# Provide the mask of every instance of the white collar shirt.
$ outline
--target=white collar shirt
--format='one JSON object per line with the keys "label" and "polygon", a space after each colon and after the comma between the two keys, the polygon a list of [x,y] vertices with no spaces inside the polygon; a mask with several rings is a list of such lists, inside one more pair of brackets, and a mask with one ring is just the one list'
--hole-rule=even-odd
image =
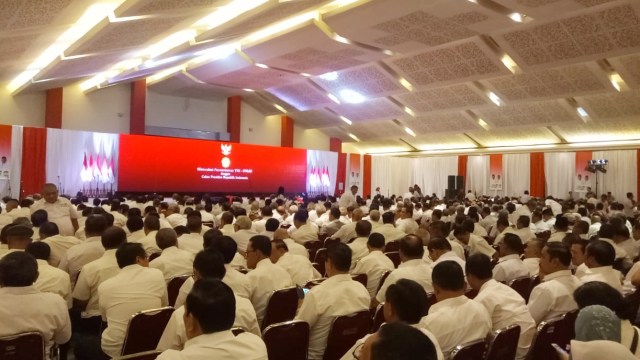
{"label": "white collar shirt", "polygon": [[347,208],[350,206],[355,206],[356,204],[356,199],[352,192],[351,191],[347,191],[339,198],[338,205],[339,207],[343,208]]}
{"label": "white collar shirt", "polygon": [[146,236],[143,229],[132,232],[128,237],[127,240],[129,242],[140,242],[140,240]]}
{"label": "white collar shirt", "polygon": [[83,301],[87,301],[87,305],[84,311],[82,311],[82,317],[100,316],[100,312],[98,304],[98,287],[105,281],[117,275],[120,271],[115,254],[117,249],[110,249],[105,251],[101,257],[87,264],[83,267],[75,285],[73,292],[73,298]]}
{"label": "white collar shirt", "polygon": [[483,237],[488,235],[487,230],[483,227],[477,222],[475,223],[474,224],[474,229],[473,234],[474,234],[480,237]]}
{"label": "white collar shirt", "polygon": [[527,268],[523,262],[517,254],[512,254],[500,258],[493,270],[493,279],[500,282],[508,283],[512,280],[522,277],[529,277],[529,272]]}
{"label": "white collar shirt", "polygon": [[457,297],[443,300],[431,306],[429,310],[429,314],[421,319],[420,323],[436,337],[445,357],[448,358],[451,351],[458,345],[480,339],[484,339],[491,330],[491,321],[490,316],[484,306],[468,298],[464,294]]}
{"label": "white collar shirt", "polygon": [[250,239],[254,236],[258,235],[258,233],[252,230],[241,229],[234,233],[228,236],[233,238],[237,244],[238,250],[243,253],[246,252],[247,247]]}
{"label": "white collar shirt", "polygon": [[340,228],[344,226],[342,222],[337,219],[323,224],[320,231],[321,234],[325,234],[329,236],[331,236],[335,234]]}
{"label": "white collar shirt", "polygon": [[496,250],[492,247],[488,243],[485,239],[477,236],[473,234],[470,234],[469,243],[469,255],[472,255],[476,253],[481,253],[486,255],[492,258]]}
{"label": "white collar shirt", "polygon": [[317,360],[322,359],[326,346],[329,332],[334,319],[339,316],[342,316],[369,309],[370,297],[366,288],[358,282],[353,280],[349,274],[339,274],[330,277],[320,284],[312,288],[306,295],[297,315],[296,319],[306,321],[310,327],[310,335],[308,356],[309,360]]}
{"label": "white collar shirt", "polygon": [[602,224],[601,222],[595,222],[597,223],[593,223],[589,228],[589,230],[587,236],[590,237],[591,237],[598,234],[599,231]]}
{"label": "white collar shirt", "polygon": [[[228,264],[225,264],[226,273],[222,281],[224,283],[230,287],[236,296],[242,297],[249,300],[251,296],[251,286],[248,277],[244,274],[236,270]],[[195,282],[193,277],[188,277],[179,290],[174,307],[176,308],[184,305],[186,301],[187,296],[191,290]]]}
{"label": "white collar shirt", "polygon": [[290,234],[291,239],[300,244],[305,244],[305,243],[318,240],[318,231],[315,227],[308,223],[301,226]]}
{"label": "white collar shirt", "polygon": [[604,238],[599,238],[599,240],[604,241],[608,243],[614,248],[615,252],[615,259],[618,259],[625,258],[629,257],[626,251],[619,244],[615,243],[612,239]]}
{"label": "white collar shirt", "polygon": [[188,340],[185,344],[183,351],[171,350],[167,350],[157,357],[158,360],[191,360],[214,359],[236,359],[259,360],[267,360],[268,356],[266,346],[261,338],[251,333],[243,333],[236,336],[229,330],[208,334],[204,334]]}
{"label": "white collar shirt", "polygon": [[203,236],[197,233],[192,233],[186,234],[181,235],[178,239],[178,247],[181,249],[186,251],[190,253],[194,256],[200,251],[204,249],[204,245]]}
{"label": "white collar shirt", "polygon": [[[455,238],[453,240],[449,239],[448,239],[453,251],[459,258],[463,260],[466,259],[465,254],[465,246]],[[425,248],[426,255],[424,256],[428,256],[428,252]]]}
{"label": "white collar shirt", "polygon": [[561,270],[550,274],[546,274],[540,284],[533,288],[527,305],[532,316],[537,324],[545,320],[553,319],[578,308],[573,296],[574,291],[583,283],[578,278],[572,275],[570,270]]}
{"label": "white collar shirt", "polygon": [[351,222],[344,225],[336,232],[330,237],[333,239],[341,239],[339,240],[343,243],[347,243],[350,239],[357,237],[357,235],[355,231],[355,229],[357,222]]}
{"label": "white collar shirt", "polygon": [[552,234],[551,235],[547,242],[561,242],[567,234],[566,232],[562,231],[557,231]]}
{"label": "white collar shirt", "polygon": [[37,259],[38,269],[38,277],[34,285],[36,289],[42,292],[54,293],[60,295],[67,303],[70,308],[72,303],[71,292],[71,286],[69,274],[59,269],[52,266],[45,260]]}
{"label": "white collar shirt", "polygon": [[497,222],[497,216],[490,214],[490,215],[486,217],[479,221],[479,224],[487,231],[489,231],[491,227],[495,226],[495,225]]}
{"label": "white collar shirt", "polygon": [[382,277],[385,272],[389,271],[393,271],[395,267],[392,261],[381,251],[377,250],[374,250],[370,252],[358,262],[352,272],[352,274],[367,274],[367,289],[371,298],[374,298]]}
{"label": "white collar shirt", "polygon": [[622,293],[623,291],[621,281],[620,271],[614,270],[612,266],[600,266],[602,267],[589,268],[585,273],[580,279],[584,283],[595,281],[599,281],[604,282],[611,286]]}
{"label": "white collar shirt", "polygon": [[63,344],[71,339],[71,324],[66,301],[55,294],[41,292],[31,285],[26,287],[6,287],[0,288],[0,318],[2,322],[0,329],[0,337],[13,335],[24,332],[35,331],[42,333],[45,345],[45,355],[48,360],[50,351],[54,343]]}
{"label": "white collar shirt", "polygon": [[487,310],[491,317],[492,327],[493,331],[499,330],[511,325],[515,324],[520,326],[520,338],[518,344],[517,359],[523,359],[526,355],[536,331],[536,324],[531,315],[521,295],[508,286],[491,279],[484,284],[479,290],[478,294],[474,299],[474,301],[481,303]]}
{"label": "white collar shirt", "polygon": [[[589,269],[585,263],[583,261],[583,263],[576,267],[574,276],[575,275],[578,279],[581,279],[586,273]],[[632,270],[628,271],[631,272],[631,271]]]}
{"label": "white collar shirt", "polygon": [[287,271],[277,265],[273,264],[270,259],[266,258],[258,262],[255,269],[251,270],[247,275],[251,286],[251,301],[255,309],[259,323],[262,323],[265,312],[270,296],[273,291],[292,286],[294,285],[292,281],[291,277]]}
{"label": "white collar shirt", "polygon": [[143,267],[135,264],[124,267],[116,276],[103,282],[98,288],[99,309],[103,319],[107,321],[108,326],[102,334],[101,345],[103,352],[112,357],[119,357],[126,334],[127,327],[132,315],[140,311],[159,308],[168,305],[166,282],[160,270]]}
{"label": "white collar shirt", "polygon": [[401,231],[406,234],[416,234],[419,228],[419,226],[417,222],[411,218],[405,218],[407,219],[402,219],[398,222],[397,229]]}
{"label": "white collar shirt", "polygon": [[396,269],[391,272],[384,282],[381,288],[376,295],[376,300],[381,303],[386,301],[386,291],[389,286],[396,283],[400,279],[407,279],[414,280],[424,288],[426,293],[431,293],[434,291],[431,278],[432,270],[429,264],[420,259],[413,259],[404,262]]}
{"label": "white collar shirt", "polygon": [[104,254],[105,250],[101,242],[101,237],[91,237],[83,242],[70,248],[60,263],[59,268],[66,271],[70,274],[72,283],[75,283],[78,274],[83,266],[99,258]]}
{"label": "white collar shirt", "polygon": [[452,251],[448,251],[440,256],[439,258],[430,265],[432,269],[438,264],[445,261],[453,261],[457,263],[461,266],[464,274],[465,271],[466,261],[460,258],[456,253]]}
{"label": "white collar shirt", "polygon": [[235,231],[233,224],[226,224],[221,228],[219,229],[223,235],[229,236],[236,232]]}
{"label": "white collar shirt", "polygon": [[309,281],[313,279],[321,278],[322,276],[312,265],[308,257],[292,254],[288,252],[279,258],[276,264],[286,270],[291,277],[293,283],[302,287]]}
{"label": "white collar shirt", "polygon": [[534,224],[535,226],[535,233],[541,233],[546,231],[550,231],[550,226],[545,222],[541,220]]}
{"label": "white collar shirt", "polygon": [[307,249],[302,245],[298,243],[291,239],[287,238],[288,239],[283,239],[288,248],[290,253],[292,254],[309,257],[309,253]]}
{"label": "white collar shirt", "polygon": [[385,238],[386,243],[399,240],[403,238],[407,233],[406,233],[398,227],[398,228],[391,224],[383,224],[377,227],[371,232],[382,234]]}
{"label": "white collar shirt", "polygon": [[178,226],[186,226],[187,222],[186,218],[182,215],[177,213],[174,213],[170,215],[165,217],[165,219],[170,225],[170,226],[174,228]]}
{"label": "white collar shirt", "polygon": [[67,236],[74,236],[75,230],[71,221],[73,219],[78,219],[78,214],[75,208],[70,201],[59,196],[58,199],[53,203],[49,203],[42,199],[35,202],[30,209],[34,212],[41,209],[45,210],[48,215],[48,221],[52,222],[58,225],[60,235]]}
{"label": "white collar shirt", "polygon": [[[173,313],[164,330],[156,349],[162,351],[170,349],[177,350],[182,350],[185,344],[188,340],[183,317],[185,312],[184,306],[179,306]],[[233,327],[239,327],[257,336],[261,336],[261,332],[257,320],[255,312],[251,303],[248,299],[235,296],[236,306],[235,318]]]}
{"label": "white collar shirt", "polygon": [[266,221],[272,217],[264,217],[261,219],[257,220],[253,222],[252,227],[252,228],[255,232],[260,233],[266,231]]}
{"label": "white collar shirt", "polygon": [[66,256],[68,250],[72,247],[81,243],[81,240],[71,236],[54,235],[45,239],[40,241],[48,244],[51,251],[50,255],[49,262],[52,266],[58,267],[61,262]]}
{"label": "white collar shirt", "polygon": [[146,234],[146,236],[141,239],[137,241],[128,241],[130,242],[134,242],[142,244],[143,248],[144,248],[147,255],[148,256],[149,256],[155,253],[160,253],[161,249],[157,246],[156,239],[157,230],[153,230]]}
{"label": "white collar shirt", "polygon": [[191,252],[177,248],[176,246],[172,246],[163,250],[161,255],[149,263],[149,267],[161,270],[167,283],[172,277],[191,274],[193,270],[193,264],[194,256]]}
{"label": "white collar shirt", "polygon": [[260,232],[259,235],[267,236],[270,240],[274,240],[273,239],[275,232],[273,231],[265,231],[267,230]]}
{"label": "white collar shirt", "polygon": [[625,252],[628,258],[633,260],[634,259],[638,256],[639,250],[638,243],[634,240],[631,238],[629,238],[621,242],[617,243],[617,246]]}
{"label": "white collar shirt", "polygon": [[364,257],[369,253],[367,246],[368,239],[365,237],[358,237],[352,242],[346,245],[350,247],[352,254],[351,269],[354,269],[358,261]]}
{"label": "white collar shirt", "polygon": [[537,276],[539,272],[539,266],[540,258],[524,258],[523,262],[528,271],[530,276]]}
{"label": "white collar shirt", "polygon": [[317,220],[313,221],[316,226],[318,226],[320,228],[326,223],[329,221],[329,216],[328,211],[319,216]]}
{"label": "white collar shirt", "polygon": [[113,225],[122,228],[126,227],[127,217],[125,216],[121,213],[117,211],[107,211],[114,216],[114,221]]}

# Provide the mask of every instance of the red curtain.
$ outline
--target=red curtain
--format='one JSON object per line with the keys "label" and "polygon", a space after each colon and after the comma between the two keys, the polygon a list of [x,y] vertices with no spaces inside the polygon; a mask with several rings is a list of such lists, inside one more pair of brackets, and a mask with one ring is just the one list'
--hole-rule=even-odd
{"label": "red curtain", "polygon": [[[463,188],[466,188],[467,165],[468,159],[468,155],[459,155],[458,158],[458,170],[457,175],[460,176],[464,177],[463,186]],[[463,190],[466,192],[466,189]]]}
{"label": "red curtain", "polygon": [[545,197],[545,181],[544,158],[544,153],[537,152],[539,153],[530,153],[530,195],[534,197]]}
{"label": "red curtain", "polygon": [[34,193],[41,192],[46,180],[46,152],[47,128],[37,128],[23,127],[23,134],[22,157],[21,180],[21,197]]}
{"label": "red curtain", "polygon": [[[346,185],[346,173],[347,153],[338,153],[338,168],[336,174],[337,175],[336,182],[335,194],[340,195],[344,192],[344,188]],[[339,186],[342,182],[343,189],[341,192]]]}
{"label": "red curtain", "polygon": [[365,198],[371,194],[371,187],[372,165],[372,159],[371,155],[364,155],[363,168],[363,197]]}

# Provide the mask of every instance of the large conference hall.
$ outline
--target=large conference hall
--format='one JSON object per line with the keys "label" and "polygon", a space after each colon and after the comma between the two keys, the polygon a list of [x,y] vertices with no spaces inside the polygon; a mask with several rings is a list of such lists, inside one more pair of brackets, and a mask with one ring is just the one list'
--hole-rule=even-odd
{"label": "large conference hall", "polygon": [[640,353],[640,213],[637,201],[640,187],[640,0],[0,0],[0,360],[209,359],[330,360],[542,360],[639,359]]}

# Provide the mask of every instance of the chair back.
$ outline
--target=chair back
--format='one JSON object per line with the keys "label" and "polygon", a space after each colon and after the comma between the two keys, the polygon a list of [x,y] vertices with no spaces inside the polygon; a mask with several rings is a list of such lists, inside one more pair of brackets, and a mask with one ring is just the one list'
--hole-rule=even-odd
{"label": "chair back", "polygon": [[322,276],[325,276],[326,269],[325,268],[325,263],[327,259],[327,249],[325,248],[321,248],[316,251],[315,255],[314,260],[313,262],[318,264],[318,270]]}
{"label": "chair back", "polygon": [[353,280],[359,282],[364,285],[366,289],[367,286],[368,278],[366,274],[362,273],[360,274],[353,274],[351,275]]}
{"label": "chair back", "polygon": [[475,341],[460,345],[456,346],[451,353],[450,358],[452,360],[484,360],[484,357],[486,349],[486,343],[485,339],[481,339]]}
{"label": "chair back", "polygon": [[469,286],[465,292],[465,296],[470,299],[474,299],[478,294],[478,290],[476,290],[470,287]]}
{"label": "chair back", "polygon": [[496,331],[489,335],[489,341],[488,348],[485,360],[493,360],[514,359],[517,351],[520,334],[520,326],[515,324]]}
{"label": "chair back", "polygon": [[10,336],[0,337],[0,359],[5,360],[18,360],[27,359],[32,360],[45,359],[45,344],[42,335],[38,332],[26,332]]}
{"label": "chair back", "polygon": [[142,311],[133,315],[128,324],[127,330],[123,344],[121,355],[128,355],[152,350],[156,349],[163,332],[172,315],[174,308],[169,306],[162,308]]}
{"label": "chair back", "polygon": [[174,306],[179,293],[180,288],[184,283],[191,275],[182,275],[171,278],[167,285],[168,300],[169,306]]}
{"label": "chair back", "polygon": [[517,292],[522,296],[527,304],[532,290],[532,284],[533,282],[531,277],[527,276],[526,277],[522,277],[511,280],[508,284],[511,288]]}
{"label": "chair back", "polygon": [[539,275],[536,275],[531,277],[532,280],[531,287],[532,290],[538,285],[540,284],[541,280]]}
{"label": "chair back", "polygon": [[634,288],[632,291],[624,296],[624,301],[628,304],[631,314],[633,314],[633,319],[630,321],[636,326],[638,325],[637,316],[638,312],[640,308],[640,292],[638,289]]}
{"label": "chair back", "polygon": [[565,325],[565,330],[566,332],[567,330],[569,339],[574,339],[575,337],[575,323],[579,310],[574,310],[564,314],[562,317],[563,318],[565,322],[564,327]]}
{"label": "chair back", "polygon": [[122,357],[118,357],[118,360],[154,360],[163,352],[156,350],[150,350],[152,351],[147,351],[133,354],[124,356]]}
{"label": "chair back", "polygon": [[383,309],[384,303],[380,303],[377,307],[373,316],[373,320],[372,327],[370,332],[373,333],[377,332],[381,325],[385,322],[384,313]]}
{"label": "chair back", "polygon": [[553,318],[547,321],[543,321],[538,325],[537,330],[526,358],[527,360],[550,359],[556,359],[557,355],[556,350],[550,345],[554,343],[565,349],[571,339],[569,329],[567,329],[567,322],[564,317]]}
{"label": "chair back", "polygon": [[309,333],[310,331],[308,323],[298,320],[273,324],[264,329],[262,336],[264,342],[267,348],[268,356],[268,360],[306,360],[308,351],[309,341]]}
{"label": "chair back", "polygon": [[245,332],[245,329],[241,327],[234,327],[230,329],[235,337],[236,336],[240,334]]}
{"label": "chair back", "polygon": [[348,315],[338,317],[334,320],[329,333],[327,343],[324,354],[323,360],[338,360],[361,338],[365,336],[370,330],[372,321],[369,310],[365,310]]}
{"label": "chair back", "polygon": [[309,258],[312,262],[315,258],[315,255],[318,249],[322,248],[322,242],[320,241],[309,241],[304,244],[304,246],[307,250],[309,254]]}
{"label": "chair back", "polygon": [[338,238],[335,239],[331,238],[326,238],[323,245],[323,248],[328,248],[337,244],[341,242],[342,241]]}
{"label": "chair back", "polygon": [[273,291],[269,299],[265,310],[265,314],[261,326],[261,330],[272,324],[293,320],[295,316],[298,305],[298,294],[297,287],[293,286],[293,287],[284,288]]}
{"label": "chair back", "polygon": [[148,259],[150,261],[152,261],[159,257],[162,253],[161,252],[158,252],[151,254]]}
{"label": "chair back", "polygon": [[378,292],[379,292],[383,285],[385,281],[391,272],[392,271],[385,271],[381,277],[376,292],[376,296]]}
{"label": "chair back", "polygon": [[427,306],[426,310],[427,314],[430,308],[430,307],[436,303],[437,303],[437,299],[434,293],[427,293]]}
{"label": "chair back", "polygon": [[384,252],[388,252],[399,251],[399,244],[400,242],[396,240],[396,241],[387,242],[384,248]]}
{"label": "chair back", "polygon": [[394,251],[390,252],[386,252],[384,253],[393,263],[395,268],[398,268],[399,264],[400,266],[401,260],[398,251]]}
{"label": "chair back", "polygon": [[328,278],[320,278],[318,279],[313,279],[306,283],[304,287],[308,289],[310,289],[318,285],[327,279]]}

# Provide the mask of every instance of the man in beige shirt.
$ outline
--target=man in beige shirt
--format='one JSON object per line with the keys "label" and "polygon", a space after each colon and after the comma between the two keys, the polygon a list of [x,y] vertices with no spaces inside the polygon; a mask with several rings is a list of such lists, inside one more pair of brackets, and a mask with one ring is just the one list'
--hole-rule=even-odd
{"label": "man in beige shirt", "polygon": [[77,211],[70,201],[64,198],[58,197],[58,190],[55,184],[47,183],[43,189],[43,198],[34,203],[31,208],[32,212],[41,209],[47,211],[49,221],[56,223],[58,225],[61,235],[68,236],[73,236],[79,228]]}

